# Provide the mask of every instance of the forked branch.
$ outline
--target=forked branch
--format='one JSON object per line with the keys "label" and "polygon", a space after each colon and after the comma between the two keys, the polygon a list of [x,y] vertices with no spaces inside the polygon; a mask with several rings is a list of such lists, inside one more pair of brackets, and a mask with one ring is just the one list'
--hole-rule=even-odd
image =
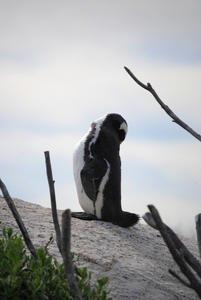
{"label": "forked branch", "polygon": [[183,128],[200,141],[201,141],[201,135],[200,135],[191,128],[178,117],[177,117],[171,109],[166,105],[163,102],[152,87],[150,83],[146,83],[148,84],[146,85],[139,80],[137,78],[127,67],[124,67],[127,72],[135,82],[143,88],[147,90],[153,95],[156,100],[165,111],[173,120],[173,121]]}
{"label": "forked branch", "polygon": [[[172,240],[176,249],[179,251],[182,251],[182,254],[187,263],[192,267],[199,276],[201,279],[201,265],[199,262],[186,247],[172,229],[168,227],[164,222],[163,225],[165,228],[168,234]],[[142,217],[148,225],[157,230],[158,230],[158,228],[151,213],[147,212]]]}
{"label": "forked branch", "polygon": [[142,218],[152,227],[159,230],[172,256],[175,261],[178,265],[181,271],[186,277],[190,283],[184,282],[177,274],[176,277],[174,272],[170,271],[171,274],[178,279],[184,284],[189,287],[195,290],[195,291],[201,300],[201,274],[200,276],[201,267],[200,263],[195,259],[187,248],[183,244],[172,230],[162,222],[160,215],[156,209],[153,205],[149,205],[148,207],[151,213],[152,214],[146,213]]}

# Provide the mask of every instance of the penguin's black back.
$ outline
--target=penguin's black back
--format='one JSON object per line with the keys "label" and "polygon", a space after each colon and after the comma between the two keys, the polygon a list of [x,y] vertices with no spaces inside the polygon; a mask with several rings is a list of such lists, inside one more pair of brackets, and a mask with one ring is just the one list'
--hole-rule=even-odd
{"label": "penguin's black back", "polygon": [[[119,128],[123,122],[127,125],[126,121],[118,114],[109,114],[103,122],[96,141],[95,143],[91,145],[91,152],[93,156],[97,155],[107,160],[110,165],[110,173],[108,182],[106,184],[104,191],[104,203],[101,211],[103,220],[110,221],[117,218],[121,211],[121,162],[119,152],[120,143],[124,140],[126,133],[122,133],[121,137],[121,141],[119,139]],[[86,163],[90,162],[89,161],[88,157],[89,155],[88,147],[86,144],[86,150],[85,155]],[[92,128],[96,125],[92,123]],[[90,144],[90,138],[88,142]]]}
{"label": "penguin's black back", "polygon": [[[83,158],[84,160],[84,166],[80,173],[82,184],[87,195],[96,205],[96,203],[100,185],[105,174],[108,172],[108,179],[107,179],[103,189],[103,204],[101,210],[101,220],[108,221],[123,227],[128,227],[133,225],[137,222],[139,218],[136,214],[132,214],[128,212],[123,212],[121,205],[121,160],[119,154],[120,144],[125,138],[127,131],[127,123],[121,115],[117,114],[109,114],[101,121],[91,123],[91,128],[87,136],[85,141]],[[93,214],[96,214],[95,209]]]}

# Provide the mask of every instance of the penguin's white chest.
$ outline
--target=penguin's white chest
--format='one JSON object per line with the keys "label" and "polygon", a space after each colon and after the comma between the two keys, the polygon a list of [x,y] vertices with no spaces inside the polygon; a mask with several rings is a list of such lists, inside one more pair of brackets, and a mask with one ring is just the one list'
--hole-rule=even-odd
{"label": "penguin's white chest", "polygon": [[86,213],[96,215],[100,220],[102,217],[101,211],[104,203],[104,189],[107,182],[109,178],[110,170],[110,164],[105,160],[107,164],[107,171],[102,180],[100,184],[99,189],[96,200],[95,202],[90,199],[86,194],[82,185],[80,174],[80,173],[83,168],[85,164],[84,159],[84,149],[86,140],[86,136],[77,144],[73,154],[73,166],[74,178],[76,186],[79,202],[82,208]]}

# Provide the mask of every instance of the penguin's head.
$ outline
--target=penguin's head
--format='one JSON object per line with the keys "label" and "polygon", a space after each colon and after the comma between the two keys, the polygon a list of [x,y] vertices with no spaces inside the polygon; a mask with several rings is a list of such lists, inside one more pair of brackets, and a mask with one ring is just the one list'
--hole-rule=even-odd
{"label": "penguin's head", "polygon": [[107,115],[106,115],[104,120],[102,126],[106,127],[115,132],[115,135],[116,133],[119,141],[119,144],[121,144],[124,140],[127,134],[128,128],[128,126],[126,120],[120,115],[115,113],[111,113]]}

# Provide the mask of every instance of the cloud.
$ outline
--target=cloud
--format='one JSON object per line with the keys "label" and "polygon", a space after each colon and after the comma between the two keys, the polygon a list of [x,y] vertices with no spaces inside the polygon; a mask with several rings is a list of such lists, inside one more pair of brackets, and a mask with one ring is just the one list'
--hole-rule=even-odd
{"label": "cloud", "polygon": [[[198,179],[199,172],[200,170],[198,158],[200,152],[200,148],[199,143],[196,143],[196,140],[192,140],[192,142],[186,141],[175,141],[172,143],[168,141],[156,141],[138,140],[130,139],[125,141],[125,145],[122,145],[121,153],[126,161],[131,161],[148,165],[150,167],[157,168],[161,168],[167,175],[171,176],[175,180],[179,174],[177,172],[183,176],[187,175],[193,176],[193,173]],[[171,169],[174,165],[174,170]]]}
{"label": "cloud", "polygon": [[[175,225],[186,226],[194,213],[199,211],[200,187],[200,154],[197,141],[169,118],[151,95],[136,84],[123,69],[124,64],[144,83],[150,82],[160,97],[181,119],[198,132],[200,131],[200,74],[201,70],[200,1],[186,2],[181,1],[155,2],[151,4],[147,1],[105,1],[99,2],[89,1],[61,2],[37,0],[33,2],[21,1],[2,2],[0,24],[3,29],[0,33],[0,75],[1,87],[0,96],[1,100],[0,119],[0,162],[1,178],[7,185],[12,196],[44,205],[48,205],[49,199],[43,151],[49,150],[51,154],[53,170],[56,182],[59,209],[69,207],[76,211],[80,209],[76,194],[72,173],[72,154],[75,144],[87,130],[92,121],[109,112],[118,112],[127,120],[129,127],[128,137],[122,145],[122,182],[123,208],[143,214],[149,201],[157,205],[167,221]],[[178,214],[182,206],[182,215]]]}

